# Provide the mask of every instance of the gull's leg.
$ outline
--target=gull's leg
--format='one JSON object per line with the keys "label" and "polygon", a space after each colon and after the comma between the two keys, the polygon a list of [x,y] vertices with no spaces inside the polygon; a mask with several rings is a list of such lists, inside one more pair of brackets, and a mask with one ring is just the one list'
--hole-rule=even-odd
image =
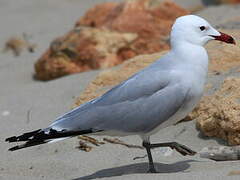
{"label": "gull's leg", "polygon": [[156,169],[155,169],[152,157],[151,150],[151,144],[148,142],[144,142],[143,140],[143,147],[147,148],[146,149],[149,161],[149,168],[148,172],[151,173],[157,173]]}
{"label": "gull's leg", "polygon": [[176,150],[177,151],[181,154],[185,156],[186,155],[190,155],[192,156],[196,154],[197,153],[184,145],[180,144],[176,142],[168,142],[166,143],[161,143],[153,144],[149,144],[150,149],[151,148],[164,147],[169,147]]}
{"label": "gull's leg", "polygon": [[172,142],[162,143],[151,144],[150,142],[143,141],[143,147],[147,148],[146,149],[149,161],[149,168],[148,172],[151,173],[157,173],[156,169],[155,169],[152,156],[151,151],[152,148],[165,147],[169,147],[176,150],[177,151],[181,154],[185,156],[186,155],[191,155],[191,156],[196,154],[197,153],[184,145],[180,144],[176,142]]}

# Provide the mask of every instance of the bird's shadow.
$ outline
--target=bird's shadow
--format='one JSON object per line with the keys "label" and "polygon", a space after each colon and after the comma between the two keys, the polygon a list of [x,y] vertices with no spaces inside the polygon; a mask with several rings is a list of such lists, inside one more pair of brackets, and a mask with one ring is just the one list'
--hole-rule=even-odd
{"label": "bird's shadow", "polygon": [[[106,169],[101,170],[89,175],[77,178],[71,180],[90,180],[99,178],[103,178],[119,176],[133,174],[140,174],[147,173],[148,165],[148,163],[138,163],[136,164],[132,164],[124,166],[117,167]],[[156,170],[157,168],[158,173],[174,173],[186,170],[187,169],[190,167],[189,162],[196,161],[194,160],[185,160],[187,161],[182,161],[171,164],[154,163]]]}

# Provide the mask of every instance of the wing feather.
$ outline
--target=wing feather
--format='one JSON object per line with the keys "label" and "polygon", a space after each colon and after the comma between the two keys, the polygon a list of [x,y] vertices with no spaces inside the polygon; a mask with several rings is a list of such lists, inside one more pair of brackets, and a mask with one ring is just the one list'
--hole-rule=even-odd
{"label": "wing feather", "polygon": [[57,119],[50,127],[57,129],[82,130],[92,128],[102,130],[114,130],[128,132],[134,132],[147,131],[162,123],[174,114],[181,106],[187,93],[187,88],[181,86],[181,82],[178,82],[176,74],[172,73],[172,70],[174,73],[174,68],[168,68],[172,65],[171,61],[164,61],[164,59],[151,65],[150,67],[146,68],[113,88],[102,96],[84,104]]}

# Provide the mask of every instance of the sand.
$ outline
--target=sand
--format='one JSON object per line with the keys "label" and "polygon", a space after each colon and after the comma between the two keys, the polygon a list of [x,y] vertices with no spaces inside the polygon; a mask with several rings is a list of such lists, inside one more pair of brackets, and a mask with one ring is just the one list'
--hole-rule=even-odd
{"label": "sand", "polygon": [[[1,25],[0,36],[1,48],[3,48],[6,40],[13,36],[21,36],[23,32],[31,36],[30,41],[37,44],[36,49],[34,53],[30,53],[25,50],[17,58],[10,52],[0,53],[0,81],[1,85],[0,90],[0,149],[1,153],[0,160],[0,180],[50,180],[73,179],[77,180],[86,179],[167,179],[171,180],[188,179],[239,179],[239,175],[227,175],[232,171],[239,170],[239,162],[215,162],[211,160],[202,159],[197,155],[193,157],[183,157],[176,152],[171,156],[166,157],[162,156],[159,149],[154,150],[153,154],[159,174],[146,174],[147,164],[147,158],[132,160],[137,156],[144,156],[147,152],[137,149],[131,149],[118,145],[106,144],[95,148],[89,153],[79,151],[77,148],[79,139],[75,138],[53,144],[34,147],[14,152],[6,151],[11,146],[3,141],[9,136],[44,127],[51,123],[56,117],[69,110],[74,102],[74,98],[80,94],[89,82],[95,78],[99,71],[95,71],[69,76],[52,81],[46,82],[35,81],[32,77],[33,73],[33,65],[36,60],[47,48],[51,40],[63,34],[73,27],[75,21],[84,13],[88,7],[97,2],[103,2],[103,0],[91,0],[87,1],[75,0],[35,0],[29,1],[25,0],[11,1],[0,0],[0,19]],[[174,140],[189,146],[197,151],[201,150],[204,146],[212,146],[222,144],[220,140],[202,138],[198,131],[195,128],[195,122],[192,121],[169,127],[161,131],[152,137],[152,142],[162,142]],[[132,144],[141,144],[140,138],[134,136],[119,139]]]}

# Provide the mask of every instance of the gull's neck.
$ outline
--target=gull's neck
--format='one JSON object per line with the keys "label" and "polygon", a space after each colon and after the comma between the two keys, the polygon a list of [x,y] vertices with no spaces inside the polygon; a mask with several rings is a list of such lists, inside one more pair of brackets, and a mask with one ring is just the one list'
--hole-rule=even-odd
{"label": "gull's neck", "polygon": [[199,45],[197,45],[184,41],[178,41],[174,42],[171,42],[171,52],[177,56],[178,58],[179,63],[183,63],[183,64],[201,68],[202,69],[205,71],[209,70],[208,69],[208,55],[204,47]]}

